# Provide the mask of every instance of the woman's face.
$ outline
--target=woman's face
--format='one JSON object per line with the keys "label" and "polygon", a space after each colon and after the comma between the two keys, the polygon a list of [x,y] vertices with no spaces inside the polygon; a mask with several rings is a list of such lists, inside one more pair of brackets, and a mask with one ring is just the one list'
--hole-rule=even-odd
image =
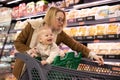
{"label": "woman's face", "polygon": [[58,32],[62,30],[63,28],[64,21],[65,19],[64,20],[65,16],[63,12],[58,12],[56,13],[55,22],[53,23],[54,25],[53,26],[53,30],[58,31]]}

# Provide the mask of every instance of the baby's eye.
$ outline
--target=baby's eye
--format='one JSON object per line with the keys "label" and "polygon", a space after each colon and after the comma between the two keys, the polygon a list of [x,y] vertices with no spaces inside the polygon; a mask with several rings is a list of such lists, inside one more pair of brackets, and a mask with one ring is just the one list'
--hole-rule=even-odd
{"label": "baby's eye", "polygon": [[44,35],[47,37],[48,37],[48,35]]}
{"label": "baby's eye", "polygon": [[50,36],[53,36],[53,34],[50,34]]}

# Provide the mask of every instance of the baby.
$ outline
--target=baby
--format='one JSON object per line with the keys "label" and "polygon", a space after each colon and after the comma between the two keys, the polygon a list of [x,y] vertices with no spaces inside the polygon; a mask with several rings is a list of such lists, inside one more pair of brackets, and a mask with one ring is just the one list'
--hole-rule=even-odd
{"label": "baby", "polygon": [[[54,41],[55,39],[54,33],[52,31],[50,27],[46,24],[45,24],[41,27],[40,28],[39,32],[38,30],[38,35],[36,47],[34,49],[35,49],[37,53],[36,52],[37,56],[40,56],[42,60],[41,61],[42,66],[43,65],[47,64],[51,64],[56,56],[59,55],[63,57],[65,55],[59,48]],[[34,50],[32,49],[28,51],[30,52],[27,53],[31,53],[32,51],[31,50]]]}

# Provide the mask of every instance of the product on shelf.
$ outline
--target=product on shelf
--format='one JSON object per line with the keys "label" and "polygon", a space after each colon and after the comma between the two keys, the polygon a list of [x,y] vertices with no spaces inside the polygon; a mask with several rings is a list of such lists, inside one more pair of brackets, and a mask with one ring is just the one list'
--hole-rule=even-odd
{"label": "product on shelf", "polygon": [[70,36],[70,28],[64,28],[63,31]]}
{"label": "product on shelf", "polygon": [[87,34],[87,27],[85,26],[80,26],[79,29],[79,33],[78,31],[79,36],[86,36]]}
{"label": "product on shelf", "polygon": [[97,31],[96,35],[105,35],[106,33],[106,29],[107,31],[106,26],[108,25],[104,24],[98,24],[96,25]]}
{"label": "product on shelf", "polygon": [[78,31],[79,30],[75,27],[71,27],[70,30],[70,35],[72,36],[76,36],[76,35]]}
{"label": "product on shelf", "polygon": [[[88,43],[87,47],[96,53],[102,55],[120,55],[120,43],[118,43],[120,42],[116,43],[112,42],[114,43]],[[111,47],[111,45],[112,45],[112,46]]]}
{"label": "product on shelf", "polygon": [[88,32],[88,36],[92,36],[96,35],[96,30],[97,32],[96,26],[93,25],[92,27],[92,25],[88,27],[88,31],[86,32]]}
{"label": "product on shelf", "polygon": [[19,16],[22,17],[26,16],[26,3],[23,3],[19,4]]}
{"label": "product on shelf", "polygon": [[12,12],[11,8],[3,7],[1,8],[0,9],[0,26],[10,26],[11,21],[12,19],[11,12]]}
{"label": "product on shelf", "polygon": [[109,9],[109,18],[114,17],[120,16],[120,5],[112,5],[114,6],[110,6]]}
{"label": "product on shelf", "polygon": [[46,1],[40,1],[36,2],[36,12],[38,13],[46,11],[48,7],[48,2]]}
{"label": "product on shelf", "polygon": [[29,2],[28,4],[27,2],[26,8],[27,6],[26,11],[27,9],[27,13],[28,17],[30,15],[36,15],[35,4],[35,2]]}
{"label": "product on shelf", "polygon": [[119,33],[119,29],[120,25],[119,27],[118,23],[110,23],[109,25],[108,23],[107,30],[107,34],[118,34]]}
{"label": "product on shelf", "polygon": [[20,17],[19,12],[19,7],[17,6],[15,7],[13,7],[12,12],[12,17],[15,18],[19,18]]}
{"label": "product on shelf", "polygon": [[101,19],[108,18],[109,14],[109,6],[102,6],[100,7],[99,8],[97,12],[96,11],[95,19],[98,20],[96,19]]}
{"label": "product on shelf", "polygon": [[88,9],[87,14],[89,16],[95,16],[97,11],[98,11],[99,7],[95,7]]}

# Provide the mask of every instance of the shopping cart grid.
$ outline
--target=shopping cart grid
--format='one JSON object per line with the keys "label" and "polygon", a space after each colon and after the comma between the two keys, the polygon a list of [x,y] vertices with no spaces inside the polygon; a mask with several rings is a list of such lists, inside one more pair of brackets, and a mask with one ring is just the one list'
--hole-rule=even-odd
{"label": "shopping cart grid", "polygon": [[[30,75],[26,77],[29,77],[23,80],[29,80],[27,79],[32,80],[120,80],[120,70],[119,72],[120,67],[119,66],[115,66],[104,64],[106,65],[101,66],[100,67],[97,63],[89,61],[85,59],[81,59],[80,63],[76,71],[76,69],[67,68],[59,66],[51,65],[46,65],[44,66],[40,64],[40,61],[33,58],[26,54],[21,53],[17,53],[15,54],[16,58],[18,58],[24,61],[26,65],[26,69],[28,75]],[[113,67],[118,69],[118,71],[113,70]],[[98,71],[94,71],[96,70],[98,69]]]}

